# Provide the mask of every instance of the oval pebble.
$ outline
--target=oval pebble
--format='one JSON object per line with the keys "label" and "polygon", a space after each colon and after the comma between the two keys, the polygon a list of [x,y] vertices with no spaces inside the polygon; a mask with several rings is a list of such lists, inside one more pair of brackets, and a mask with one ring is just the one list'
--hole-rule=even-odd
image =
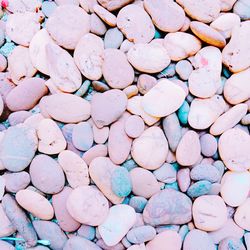
{"label": "oval pebble", "polygon": [[145,207],[147,203],[147,199],[143,197],[138,196],[135,196],[131,197],[131,198],[129,202],[129,205],[134,208],[137,213],[141,213]]}
{"label": "oval pebble", "polygon": [[114,48],[118,49],[123,41],[123,35],[121,31],[117,28],[111,28],[105,33],[104,40],[104,45],[106,49],[109,48]]}
{"label": "oval pebble", "polygon": [[127,233],[126,237],[130,243],[137,244],[141,244],[148,241],[152,240],[156,235],[156,230],[152,226],[146,225],[147,226],[142,226],[133,228]]}
{"label": "oval pebble", "polygon": [[138,137],[143,133],[145,126],[143,119],[136,115],[131,115],[133,116],[128,117],[125,123],[125,131],[129,137],[133,138],[137,138]]}
{"label": "oval pebble", "polygon": [[140,74],[137,80],[137,86],[140,93],[144,95],[145,94],[153,87],[157,84],[157,82],[156,78],[150,75],[146,74]]}
{"label": "oval pebble", "polygon": [[216,153],[217,149],[217,141],[215,137],[213,135],[209,134],[205,134],[200,137],[201,151],[202,154],[207,157],[211,157],[212,156]]}
{"label": "oval pebble", "polygon": [[176,181],[176,178],[177,172],[174,166],[168,163],[164,163],[161,167],[153,171],[153,173],[157,179],[159,181],[165,183],[172,183]]}
{"label": "oval pebble", "polygon": [[110,11],[113,11],[119,9],[124,6],[133,1],[131,0],[118,0],[120,1],[114,0],[108,0],[110,1],[104,0],[98,0],[98,4],[99,3],[105,8]]}
{"label": "oval pebble", "polygon": [[5,180],[5,187],[6,191],[10,192],[15,193],[22,189],[24,189],[29,185],[30,181],[30,177],[28,173],[24,171],[20,171],[22,172],[12,173],[5,173],[3,176],[3,177]]}
{"label": "oval pebble", "polygon": [[232,2],[236,2],[234,6],[233,7],[233,12],[239,16],[242,20],[249,20],[250,16],[249,12],[250,8],[249,2],[247,0],[243,0],[235,1],[235,0]]}
{"label": "oval pebble", "polygon": [[107,156],[108,152],[107,146],[103,144],[98,144],[94,146],[84,153],[84,154],[82,158],[86,163],[88,165],[90,164],[92,160],[98,157],[104,156],[103,157]]}
{"label": "oval pebble", "polygon": [[67,240],[67,241],[63,248],[63,250],[81,249],[96,250],[101,250],[101,248],[94,243],[84,238],[78,236],[74,236]]}
{"label": "oval pebble", "polygon": [[3,208],[2,204],[0,204],[0,237],[4,237],[9,236],[15,232],[16,230],[13,226],[9,219],[8,218]]}
{"label": "oval pebble", "polygon": [[194,198],[199,197],[205,195],[209,193],[211,189],[211,182],[210,182],[206,180],[200,180],[202,181],[198,181],[190,185],[190,186],[187,191],[187,195],[191,198]]}
{"label": "oval pebble", "polygon": [[195,166],[194,166],[191,171],[190,174],[191,179],[194,180],[206,180],[212,182],[217,182],[220,178],[220,174],[218,170],[215,166],[208,164],[199,164]]}
{"label": "oval pebble", "polygon": [[241,240],[233,237],[230,237],[223,239],[219,244],[218,250],[226,250],[231,248],[232,249],[246,250],[245,246],[244,245]]}
{"label": "oval pebble", "polygon": [[18,111],[11,113],[8,118],[9,122],[11,126],[15,126],[16,125],[24,122],[28,117],[32,116],[32,113],[28,111]]}
{"label": "oval pebble", "polygon": [[247,198],[236,210],[236,211],[234,215],[234,219],[237,225],[244,229],[245,230],[249,231],[250,226],[249,228],[250,215],[249,211],[250,205],[250,198]]}

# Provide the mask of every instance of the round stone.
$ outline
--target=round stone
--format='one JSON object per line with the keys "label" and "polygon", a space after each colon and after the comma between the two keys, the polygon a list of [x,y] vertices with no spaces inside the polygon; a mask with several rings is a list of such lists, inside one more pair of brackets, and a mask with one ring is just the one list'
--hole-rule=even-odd
{"label": "round stone", "polygon": [[129,137],[133,138],[137,138],[138,137],[143,133],[145,126],[143,119],[136,115],[131,115],[133,116],[128,117],[125,123],[125,131]]}
{"label": "round stone", "polygon": [[233,7],[233,12],[239,16],[241,20],[249,20],[250,16],[250,5],[248,1],[246,0],[240,0],[238,1],[232,0],[235,5]]}
{"label": "round stone", "polygon": [[141,244],[148,241],[153,240],[156,235],[156,231],[154,227],[147,225],[145,226],[141,226],[133,228],[127,233],[126,237],[128,240],[130,242],[134,244]]}
{"label": "round stone", "polygon": [[234,215],[234,219],[237,224],[238,225],[245,230],[249,231],[250,227],[249,225],[250,219],[250,198],[247,198],[244,203],[241,204],[237,209]]}
{"label": "round stone", "polygon": [[111,28],[105,33],[104,40],[104,45],[105,49],[110,48],[114,48],[118,49],[122,43],[123,41],[123,35],[121,31],[117,28]]}
{"label": "round stone", "polygon": [[187,60],[182,60],[178,62],[177,63],[175,69],[176,69],[176,73],[179,75],[182,80],[188,80],[189,77],[193,70],[192,64]]}
{"label": "round stone", "polygon": [[234,238],[234,236],[230,237],[229,237],[222,240],[219,244],[218,250],[224,250],[232,248],[233,249],[246,250],[245,246],[244,245],[240,239]]}
{"label": "round stone", "polygon": [[209,134],[205,134],[200,137],[201,151],[202,154],[207,157],[211,157],[212,156],[216,153],[217,149],[217,141],[215,137],[213,135]]}
{"label": "round stone", "polygon": [[98,4],[99,3],[105,8],[110,11],[113,11],[119,9],[124,6],[130,3],[131,2],[133,1],[131,0],[118,0],[120,1],[114,0],[98,0]]}
{"label": "round stone", "polygon": [[150,75],[146,74],[140,74],[137,81],[137,86],[139,91],[142,95],[146,94],[149,90],[157,84],[157,82],[156,78]]}

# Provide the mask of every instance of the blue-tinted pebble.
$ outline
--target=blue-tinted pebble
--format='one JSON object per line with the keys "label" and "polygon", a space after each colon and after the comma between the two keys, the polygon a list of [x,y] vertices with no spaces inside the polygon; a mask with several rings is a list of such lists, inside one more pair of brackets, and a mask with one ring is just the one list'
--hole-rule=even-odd
{"label": "blue-tinted pebble", "polygon": [[178,232],[180,227],[179,225],[164,225],[160,226],[157,226],[156,229],[157,233],[160,233],[164,231],[170,230]]}
{"label": "blue-tinted pebble", "polygon": [[174,183],[167,184],[163,187],[166,189],[169,188],[173,189],[177,191],[179,191],[179,187],[177,182],[172,182]]}
{"label": "blue-tinted pebble", "polygon": [[137,213],[141,213],[144,209],[147,203],[147,199],[143,197],[137,196],[135,196],[131,198],[129,202],[129,205],[134,208]]}
{"label": "blue-tinted pebble", "polygon": [[130,200],[130,198],[129,197],[125,197],[122,203],[123,204],[128,205]]}
{"label": "blue-tinted pebble", "polygon": [[154,38],[156,39],[161,38],[161,34],[156,28]]}
{"label": "blue-tinted pebble", "polygon": [[222,74],[227,78],[229,78],[232,74],[226,67],[222,67]]}
{"label": "blue-tinted pebble", "polygon": [[87,239],[93,241],[96,236],[96,231],[95,227],[87,225],[83,225],[78,229],[77,234],[78,236],[83,237]]}
{"label": "blue-tinted pebble", "polygon": [[182,239],[182,242],[184,240],[186,236],[189,231],[189,229],[187,225],[182,225],[184,226],[181,226],[180,230],[178,231],[180,232],[178,232]]}
{"label": "blue-tinted pebble", "polygon": [[130,171],[138,166],[135,162],[135,161],[131,159],[129,160],[128,160],[121,165],[128,170],[129,171]]}
{"label": "blue-tinted pebble", "polygon": [[81,86],[75,93],[75,95],[80,96],[80,97],[84,95],[88,90],[90,86],[91,82],[89,80],[85,80]]}
{"label": "blue-tinted pebble", "polygon": [[176,181],[176,178],[177,172],[175,168],[172,164],[166,163],[164,163],[161,167],[153,171],[153,173],[157,179],[157,180],[162,182],[165,183],[172,183]]}
{"label": "blue-tinted pebble", "polygon": [[184,101],[182,105],[179,109],[177,113],[177,115],[179,119],[180,122],[184,125],[186,125],[188,122],[188,116],[190,108],[188,102],[186,101]]}
{"label": "blue-tinted pebble", "polygon": [[129,173],[127,169],[123,167],[119,167],[114,170],[111,177],[111,184],[112,190],[117,196],[121,197],[125,197],[129,195],[132,189],[132,184]]}
{"label": "blue-tinted pebble", "polygon": [[218,160],[219,159],[219,155],[218,151],[211,157],[215,160]]}
{"label": "blue-tinted pebble", "polygon": [[8,42],[4,44],[0,49],[0,54],[5,55],[3,56],[8,57],[13,50],[16,46],[13,42]]}
{"label": "blue-tinted pebble", "polygon": [[187,191],[187,195],[192,198],[195,198],[206,194],[210,191],[211,187],[211,183],[209,181],[203,180],[204,181],[200,181],[196,182],[189,187]]}
{"label": "blue-tinted pebble", "polygon": [[174,63],[170,63],[168,67],[167,67],[163,70],[157,75],[158,78],[169,77],[173,77],[175,74],[175,65]]}
{"label": "blue-tinted pebble", "polygon": [[171,164],[176,171],[178,171],[180,167],[178,163],[176,161],[175,163],[171,163]]}

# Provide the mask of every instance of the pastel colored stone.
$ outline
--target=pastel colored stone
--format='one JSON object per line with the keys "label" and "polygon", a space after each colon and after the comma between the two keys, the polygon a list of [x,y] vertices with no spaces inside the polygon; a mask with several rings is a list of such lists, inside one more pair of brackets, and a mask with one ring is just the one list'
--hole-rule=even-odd
{"label": "pastel colored stone", "polygon": [[21,12],[22,13],[27,11],[34,12],[35,12],[38,7],[38,10],[41,6],[41,2],[38,0],[26,0],[25,3],[20,0],[15,1],[11,0],[7,2],[9,3],[7,7],[8,10],[13,13],[17,12]]}
{"label": "pastel colored stone", "polygon": [[120,90],[113,89],[108,91],[104,93],[96,93],[93,97],[91,103],[91,116],[95,123],[98,128],[101,128],[107,125],[109,125],[118,119],[126,109],[127,105],[127,98],[125,94]]}
{"label": "pastel colored stone", "polygon": [[80,223],[78,222],[74,219],[72,217],[69,213],[66,206],[67,202],[69,196],[73,190],[69,187],[65,186],[67,187],[62,188],[64,189],[58,193],[53,195],[52,198],[52,204],[54,209],[55,215],[56,218],[61,229],[67,232],[72,232],[76,230],[80,227]]}
{"label": "pastel colored stone", "polygon": [[188,233],[185,238],[183,244],[183,250],[199,249],[202,250],[214,250],[215,248],[215,246],[212,240],[212,239],[208,233],[197,229],[194,229],[189,232]]}
{"label": "pastel colored stone", "polygon": [[63,250],[67,250],[76,249],[84,248],[90,250],[101,250],[101,248],[94,243],[84,238],[78,236],[74,236],[67,240],[67,241],[64,247],[63,246]]}
{"label": "pastel colored stone", "polygon": [[86,163],[88,165],[90,164],[92,160],[98,157],[103,157],[107,156],[108,152],[107,146],[103,144],[98,144],[94,146],[84,153],[84,154],[82,158]]}
{"label": "pastel colored stone", "polygon": [[117,26],[123,33],[128,40],[135,43],[146,43],[150,42],[153,38],[155,33],[155,29],[151,19],[150,17],[144,9],[134,4],[130,4],[122,8],[119,12],[117,16]]}
{"label": "pastel colored stone", "polygon": [[56,4],[60,6],[61,5],[67,4],[78,5],[79,4],[79,0],[55,0]]}
{"label": "pastel colored stone", "polygon": [[0,246],[2,250],[15,250],[15,247],[9,243],[3,240],[0,240]]}
{"label": "pastel colored stone", "polygon": [[[219,139],[218,146],[219,153],[221,158],[228,169],[235,171],[239,171],[241,172],[246,170],[249,169],[250,159],[250,136],[245,132],[240,129],[234,128],[228,130],[221,135]],[[237,147],[234,146],[237,145]]]}
{"label": "pastel colored stone", "polygon": [[[19,125],[8,128],[5,133],[1,142],[0,153],[0,159],[4,167],[8,170],[14,172],[18,172],[23,170],[29,165],[35,154],[37,147],[38,142],[35,130],[23,125]],[[15,146],[13,148],[13,142],[15,142]]]}
{"label": "pastel colored stone", "polygon": [[44,111],[45,112],[54,119],[61,122],[68,123],[75,123],[80,122],[86,120],[90,117],[90,103],[84,99],[75,95],[62,93],[60,94],[55,94],[48,96],[42,98],[39,104],[39,105]]}
{"label": "pastel colored stone", "polygon": [[49,156],[44,154],[41,154],[34,157],[30,165],[29,174],[30,172],[31,181],[33,185],[41,191],[47,194],[54,194],[60,192],[63,188],[65,183],[65,179],[63,171],[61,167],[54,159]]}
{"label": "pastel colored stone", "polygon": [[[98,226],[98,230],[101,236],[105,243],[109,246],[113,246],[120,242],[120,240],[124,237],[134,224],[136,220],[136,214],[134,209],[128,205],[122,204],[118,204],[120,205],[115,205],[110,208],[108,216],[102,224]],[[126,220],[123,219],[126,218]]]}
{"label": "pastel colored stone", "polygon": [[12,113],[11,113],[8,118],[10,125],[13,126],[17,125],[24,122],[28,117],[32,116],[32,113],[28,111],[17,111]]}
{"label": "pastel colored stone", "polygon": [[50,78],[57,88],[64,92],[70,93],[74,92],[79,89],[82,83],[82,79],[81,74],[76,65],[73,58],[67,51],[63,49],[59,46],[55,44],[47,44],[45,50],[46,50],[47,64],[48,69]]}
{"label": "pastel colored stone", "polygon": [[213,135],[209,134],[205,134],[200,137],[201,151],[202,154],[207,157],[211,157],[212,156],[216,153],[217,149],[217,141],[215,137]]}
{"label": "pastel colored stone", "polygon": [[157,82],[156,78],[150,75],[146,74],[140,74],[137,81],[137,86],[140,93],[144,95],[145,94],[153,87],[157,84]]}
{"label": "pastel colored stone", "polygon": [[209,193],[211,189],[211,182],[210,182],[206,180],[201,180],[196,182],[192,184],[191,184],[187,191],[187,195],[191,198],[194,198],[199,197],[205,195]]}
{"label": "pastel colored stone", "polygon": [[250,89],[248,84],[247,84],[250,78],[250,69],[246,69],[238,73],[233,74],[225,83],[223,93],[226,100],[228,102],[231,104],[238,104],[242,102],[247,101],[250,97]]}
{"label": "pastel colored stone", "polygon": [[104,56],[104,44],[101,38],[93,34],[89,33],[83,36],[78,42],[75,48],[74,55],[74,59],[77,66],[83,75],[87,78],[91,80],[98,80],[101,78],[102,74],[102,67]]}
{"label": "pastel colored stone", "polygon": [[199,39],[198,39],[194,36],[190,34],[182,32],[177,32],[173,33],[169,33],[165,36],[164,41],[164,46],[171,60],[176,61],[178,61],[194,55],[201,49],[201,43]]}
{"label": "pastel colored stone", "polygon": [[142,101],[141,105],[145,112],[152,116],[158,117],[162,117],[167,116],[176,111],[182,104],[185,98],[185,93],[182,88],[178,86],[174,83],[166,79],[162,80],[161,80],[151,89],[142,97]]}
{"label": "pastel colored stone", "polygon": [[233,207],[237,207],[241,205],[247,199],[250,188],[250,174],[248,171],[242,172],[227,171],[222,178],[221,183],[221,190],[220,192],[222,197],[226,204]]}
{"label": "pastel colored stone", "polygon": [[125,131],[128,136],[132,138],[136,138],[140,136],[143,132],[145,127],[144,121],[139,116],[133,115],[129,117],[128,118],[125,123]]}
{"label": "pastel colored stone", "polygon": [[134,208],[137,213],[141,213],[145,207],[147,203],[147,199],[143,197],[138,196],[135,196],[131,197],[131,198],[129,202],[129,205]]}
{"label": "pastel colored stone", "polygon": [[61,250],[66,242],[67,241],[67,237],[64,233],[56,223],[51,221],[36,220],[32,222],[32,223],[36,231],[39,238],[42,239],[47,239],[50,243],[50,247],[56,250]]}
{"label": "pastel colored stone", "polygon": [[229,237],[224,239],[219,243],[219,247],[218,250],[222,250],[230,248],[230,247],[233,248],[241,250],[246,250],[245,246],[244,245],[240,239],[237,239],[233,237]]}
{"label": "pastel colored stone", "polygon": [[164,163],[161,167],[153,171],[153,173],[157,179],[159,181],[165,183],[172,183],[176,181],[176,178],[177,172],[174,166],[168,163]]}
{"label": "pastel colored stone", "polygon": [[143,218],[145,223],[149,224],[153,226],[161,225],[174,224],[178,224],[176,225],[188,223],[192,219],[191,213],[191,209],[192,203],[190,198],[185,194],[180,192],[173,189],[164,189],[152,196],[149,200],[143,212]]}
{"label": "pastel colored stone", "polygon": [[139,71],[147,73],[156,73],[161,71],[165,68],[170,64],[170,59],[167,51],[162,45],[158,44],[153,44],[149,43],[151,44],[136,44],[132,46],[129,50],[127,54],[128,61],[132,64],[133,67]]}
{"label": "pastel colored stone", "polygon": [[185,20],[185,13],[181,7],[177,4],[175,2],[163,0],[160,0],[152,2],[148,0],[144,1],[144,7],[151,17],[153,22],[156,26],[159,29],[165,32],[175,32],[179,30],[183,25]]}
{"label": "pastel colored stone", "polygon": [[146,248],[148,250],[152,250],[156,249],[161,250],[179,250],[181,249],[182,241],[180,236],[177,232],[169,230],[161,232],[157,235],[156,236],[154,239],[147,243]]}
{"label": "pastel colored stone", "polygon": [[188,168],[183,168],[179,170],[177,174],[177,179],[178,185],[180,189],[182,192],[186,192],[189,187],[191,182],[190,175],[190,169]]}
{"label": "pastel colored stone", "polygon": [[196,163],[200,157],[201,149],[199,138],[198,134],[194,131],[192,131],[190,130],[184,134],[177,147],[176,152],[176,158],[178,163],[184,166],[190,166]]}
{"label": "pastel colored stone", "polygon": [[190,126],[195,129],[205,129],[211,126],[221,114],[225,112],[226,108],[226,104],[224,100],[221,96],[217,95],[212,96],[214,97],[206,98],[207,99],[195,98],[191,103],[190,110],[188,116],[188,121]]}
{"label": "pastel colored stone", "polygon": [[248,1],[244,0],[237,1],[233,0],[235,1],[231,0],[236,3],[235,4],[233,7],[233,12],[239,16],[242,20],[248,20],[249,18],[249,12],[250,6]]}
{"label": "pastel colored stone", "polygon": [[15,198],[19,205],[27,211],[29,212],[36,217],[43,220],[50,220],[53,218],[54,214],[54,210],[52,206],[47,199],[38,193],[27,189],[24,189],[17,192]]}
{"label": "pastel colored stone", "polygon": [[134,140],[132,145],[131,154],[136,163],[140,166],[146,169],[153,170],[154,170],[160,167],[165,161],[167,157],[168,151],[168,143],[163,132],[159,127],[154,126],[147,129],[142,133],[140,137],[139,137]]}
{"label": "pastel colored stone", "polygon": [[89,178],[88,167],[84,160],[79,156],[75,153],[69,150],[63,150],[58,156],[58,162],[62,168],[66,176],[66,178],[69,184],[72,188],[75,188],[79,186],[84,186],[88,185],[90,181]]}
{"label": "pastel colored stone", "polygon": [[97,35],[104,35],[106,33],[107,29],[103,21],[94,13],[93,12],[90,16],[90,32]]}
{"label": "pastel colored stone", "polygon": [[117,24],[117,17],[106,9],[101,6],[97,4],[96,3],[93,7],[93,10],[99,17],[103,22],[112,27],[115,27]]}
{"label": "pastel colored stone", "polygon": [[231,10],[236,1],[237,0],[222,0],[221,3],[221,9],[222,11],[226,11]]}
{"label": "pastel colored stone", "polygon": [[94,226],[100,225],[106,218],[108,214],[109,209],[108,205],[108,201],[100,191],[96,187],[92,186],[81,186],[74,189],[70,194],[67,200],[67,209],[70,215],[77,221],[83,224]]}
{"label": "pastel colored stone", "polygon": [[139,91],[138,90],[137,86],[135,85],[131,85],[129,86],[124,89],[123,90],[123,91],[126,95],[129,99],[130,98],[137,95]]}
{"label": "pastel colored stone", "polygon": [[121,31],[117,28],[110,28],[105,34],[104,39],[104,43],[105,49],[110,48],[114,48],[118,49],[123,41],[123,35]]}
{"label": "pastel colored stone", "polygon": [[49,155],[57,154],[64,150],[66,147],[66,141],[60,129],[56,123],[51,119],[43,119],[39,124],[37,130],[38,140],[38,151]]}
{"label": "pastel colored stone", "polygon": [[91,162],[89,166],[89,173],[91,178],[96,185],[107,198],[114,204],[118,204],[122,202],[123,198],[120,197],[115,194],[112,189],[112,185],[111,181],[113,172],[118,168],[119,168],[119,166],[114,164],[108,157],[98,157],[91,161]]}
{"label": "pastel colored stone", "polygon": [[249,225],[250,215],[249,210],[250,204],[250,200],[249,198],[245,200],[244,203],[239,206],[236,211],[234,215],[234,219],[237,225],[244,229],[249,231]]}
{"label": "pastel colored stone", "polygon": [[[33,108],[39,101],[42,97],[48,93],[48,88],[44,85],[45,81],[43,79],[39,78],[30,78],[25,80],[20,84],[9,92],[6,98],[6,103],[9,109],[12,111],[28,110]],[[19,97],[21,96],[22,98]]]}
{"label": "pastel colored stone", "polygon": [[187,15],[191,17],[191,18],[205,23],[209,23],[211,22],[219,16],[220,11],[221,7],[220,2],[219,0],[212,1],[206,0],[200,0],[196,1],[196,4],[193,4],[192,0],[177,0],[177,3],[181,5],[184,9]]}
{"label": "pastel colored stone", "polygon": [[226,223],[227,219],[227,209],[225,204],[223,200],[220,196],[216,195],[204,195],[199,197],[194,201],[192,210],[194,222],[196,227],[197,228],[201,230],[208,231],[214,231],[219,229]]}
{"label": "pastel colored stone", "polygon": [[179,75],[182,80],[187,80],[192,72],[193,70],[192,64],[187,60],[179,60],[181,61],[177,62],[175,69],[176,69],[176,73]]}
{"label": "pastel colored stone", "polygon": [[46,23],[46,28],[48,32],[57,44],[67,49],[75,49],[76,45],[83,35],[84,35],[90,31],[90,19],[88,14],[81,8],[77,6],[71,5],[62,5],[57,7],[50,17],[48,19]]}
{"label": "pastel colored stone", "polygon": [[[114,48],[109,48],[104,50],[104,59],[103,63],[102,68],[103,75],[106,81],[111,88],[120,89],[122,89],[132,84],[134,79],[134,71],[132,67],[129,63],[124,52]],[[118,70],[114,71],[114,69],[116,66]]]}
{"label": "pastel colored stone", "polygon": [[131,0],[117,0],[119,1],[115,0],[98,0],[99,3],[105,8],[110,11],[113,11],[119,9],[124,6],[133,1]]}
{"label": "pastel colored stone", "polygon": [[93,129],[94,141],[97,143],[105,143],[107,141],[109,134],[109,127],[105,127],[99,128],[94,124],[93,125]]}
{"label": "pastel colored stone", "polygon": [[12,224],[8,218],[3,208],[2,204],[0,204],[0,237],[4,237],[9,236],[15,232],[16,231]]}
{"label": "pastel colored stone", "polygon": [[96,228],[92,226],[86,225],[81,225],[81,226],[77,231],[77,235],[85,238],[89,240],[93,240],[95,238],[96,234]]}
{"label": "pastel colored stone", "polygon": [[17,203],[14,197],[9,194],[5,194],[5,195],[2,200],[2,206],[5,213],[7,217],[11,223],[13,227],[14,228],[18,231],[21,237],[25,240],[27,245],[30,246],[35,246],[37,243],[37,237],[36,232],[31,222],[25,213],[20,207]]}
{"label": "pastel colored stone", "polygon": [[153,240],[156,235],[156,231],[152,226],[146,225],[147,226],[142,226],[133,228],[127,233],[126,237],[129,241],[130,242],[134,244],[140,244],[148,241]]}
{"label": "pastel colored stone", "polygon": [[46,17],[52,16],[51,15],[55,9],[56,9],[57,5],[55,2],[51,2],[45,1],[47,2],[43,2],[42,5],[42,11]]}
{"label": "pastel colored stone", "polygon": [[130,175],[132,184],[132,190],[133,194],[140,196],[141,196],[148,199],[149,198],[160,191],[160,186],[155,176],[148,170],[142,168],[136,167],[138,168],[135,168],[130,171]]}
{"label": "pastel colored stone", "polygon": [[190,176],[192,180],[206,180],[212,182],[217,182],[220,178],[220,174],[218,170],[215,166],[208,164],[198,164],[191,169]]}
{"label": "pastel colored stone", "polygon": [[24,13],[16,13],[9,15],[8,19],[6,23],[6,33],[9,38],[16,43],[20,45],[27,46],[29,46],[30,42],[35,34],[39,31],[40,27],[40,25],[39,21],[40,17],[36,13],[26,12]]}

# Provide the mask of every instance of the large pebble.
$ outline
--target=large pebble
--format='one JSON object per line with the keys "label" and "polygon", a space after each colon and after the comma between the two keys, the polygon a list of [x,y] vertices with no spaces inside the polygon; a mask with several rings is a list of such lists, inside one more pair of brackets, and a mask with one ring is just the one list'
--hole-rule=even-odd
{"label": "large pebble", "polygon": [[180,192],[173,189],[164,189],[151,197],[148,202],[143,212],[143,218],[145,222],[153,226],[159,225],[174,224],[184,224],[189,222],[192,218],[191,211],[192,203],[190,198],[183,193]]}
{"label": "large pebble", "polygon": [[139,6],[135,5],[136,4],[132,4],[126,6],[120,10],[117,16],[117,26],[123,33],[128,40],[135,43],[146,43],[150,42],[153,38],[155,33],[155,29],[151,19],[145,10]]}
{"label": "large pebble", "polygon": [[219,139],[218,148],[220,156],[227,168],[234,171],[244,171],[250,168],[250,136],[244,131],[240,129],[234,128],[228,130],[221,135]]}
{"label": "large pebble", "polygon": [[7,216],[5,212],[1,203],[0,204],[0,237],[2,237],[9,236],[15,232],[15,229],[10,221]]}
{"label": "large pebble", "polygon": [[3,164],[5,168],[13,172],[18,172],[23,170],[29,165],[35,154],[37,147],[38,142],[35,130],[23,125],[18,125],[9,128],[5,133],[3,138],[1,142],[0,151],[0,159]]}
{"label": "large pebble", "polygon": [[142,133],[140,137],[136,138],[133,142],[131,153],[133,158],[137,164],[146,169],[153,170],[159,168],[165,161],[167,157],[168,153],[168,143],[163,132],[159,127],[154,126],[147,129]]}
{"label": "large pebble", "polygon": [[77,66],[83,75],[87,78],[91,80],[98,80],[101,78],[102,74],[102,67],[104,56],[104,45],[102,39],[94,34],[89,33],[85,35],[78,41],[74,53],[74,59]]}
{"label": "large pebble", "polygon": [[164,117],[169,115],[179,109],[179,108],[182,104],[185,98],[185,93],[183,89],[174,83],[169,80],[165,79],[161,80],[151,89],[143,96],[141,105],[145,112],[152,116],[159,117]]}
{"label": "large pebble", "polygon": [[230,71],[235,72],[239,72],[243,70],[248,68],[250,65],[250,57],[247,51],[249,51],[250,45],[248,42],[248,38],[250,35],[250,21],[244,21],[246,22],[242,22],[240,26],[236,27],[232,30],[232,34],[231,38],[229,42],[224,48],[222,52],[223,59],[223,63],[228,67]]}
{"label": "large pebble", "polygon": [[146,247],[147,250],[181,250],[182,240],[181,241],[181,237],[177,232],[170,230],[166,230],[168,231],[164,231],[156,235],[156,237],[147,244]]}
{"label": "large pebble", "polygon": [[31,180],[33,185],[41,191],[47,194],[54,194],[60,192],[63,188],[65,183],[65,179],[63,171],[60,165],[52,158],[47,155],[41,154],[36,156],[35,156],[30,165],[30,174]]}
{"label": "large pebble", "polygon": [[[129,63],[125,54],[121,51],[117,49],[113,48],[108,48],[110,49],[105,49],[104,54],[104,59],[103,63],[102,68],[103,75],[106,81],[111,88],[120,89],[122,89],[132,84],[134,79],[134,71],[132,67]],[[117,70],[113,71],[115,67]]]}
{"label": "large pebble", "polygon": [[33,108],[38,102],[42,97],[48,93],[48,89],[45,85],[45,81],[43,79],[39,78],[29,78],[31,79],[26,79],[20,84],[9,92],[6,98],[6,103],[9,109],[12,111],[28,110]]}
{"label": "large pebble", "polygon": [[67,237],[57,224],[55,222],[49,221],[35,220],[37,221],[33,221],[33,225],[40,239],[44,239],[49,240],[50,244],[50,247],[55,250],[61,250],[66,242],[67,241]]}
{"label": "large pebble", "polygon": [[133,194],[144,197],[145,198],[149,198],[155,194],[160,191],[160,186],[155,176],[148,170],[142,168],[136,167],[138,168],[135,168],[130,171],[130,175],[132,183],[132,190]]}
{"label": "large pebble", "polygon": [[201,149],[199,138],[198,134],[194,131],[189,130],[191,131],[186,132],[180,141],[180,142],[178,145],[176,152],[176,158],[178,163],[184,166],[190,166],[196,163],[200,157]]}
{"label": "large pebble", "polygon": [[81,8],[77,6],[71,5],[64,5],[57,7],[53,13],[48,19],[46,23],[46,28],[51,36],[56,42],[59,45],[67,49],[74,49],[82,36],[90,31],[90,19],[88,14]]}
{"label": "large pebble", "polygon": [[15,198],[19,205],[36,217],[43,220],[50,220],[52,219],[54,215],[54,211],[52,206],[46,198],[45,198],[40,194],[34,191],[26,189],[17,192]]}
{"label": "large pebble", "polygon": [[80,223],[78,222],[74,219],[72,217],[69,213],[67,209],[67,200],[72,191],[72,189],[71,188],[66,186],[62,191],[52,196],[52,204],[54,209],[55,215],[56,218],[61,229],[67,232],[72,232],[76,230],[80,227]]}
{"label": "large pebble", "polygon": [[133,228],[127,233],[126,237],[129,241],[130,242],[134,244],[139,244],[152,240],[156,235],[156,230],[152,226],[146,225],[147,226],[142,226]]}
{"label": "large pebble", "polygon": [[125,94],[120,90],[113,89],[108,91],[104,93],[96,93],[93,97],[91,103],[91,116],[95,123],[98,128],[101,128],[107,125],[109,125],[118,119],[123,113],[126,109],[127,105],[127,98]]}
{"label": "large pebble", "polygon": [[[90,117],[90,103],[84,99],[75,95],[62,93],[60,94],[55,94],[48,96],[42,98],[39,105],[46,113],[54,119],[61,122],[68,123],[75,123],[86,120]],[[42,111],[43,114],[43,110]]]}
{"label": "large pebble", "polygon": [[164,41],[164,46],[166,49],[168,54],[173,61],[178,61],[194,55],[201,49],[201,43],[199,39],[198,39],[194,36],[190,34],[182,32],[176,32],[174,33],[169,33],[165,36]]}
{"label": "large pebble", "polygon": [[216,167],[212,165],[208,164],[200,164],[195,166],[194,166],[191,171],[190,174],[192,180],[206,180],[212,182],[217,182],[220,178],[220,174]]}
{"label": "large pebble", "polygon": [[101,248],[99,246],[92,242],[84,238],[78,236],[74,236],[67,240],[67,241],[63,248],[63,250],[83,249],[94,250],[101,250]]}
{"label": "large pebble", "polygon": [[236,207],[242,204],[247,198],[250,188],[250,173],[247,171],[243,172],[239,172],[227,171],[224,175],[221,181],[221,190],[220,192],[222,197],[226,204],[230,205],[228,206]]}
{"label": "large pebble", "polygon": [[88,167],[84,160],[79,156],[75,153],[69,150],[66,150],[61,152],[58,156],[58,161],[60,165],[65,173],[67,180],[69,184],[72,188],[75,188],[79,186],[83,186],[88,185],[90,181],[89,178]]}
{"label": "large pebble", "polygon": [[170,58],[168,54],[166,49],[160,44],[153,44],[149,43],[151,44],[136,44],[132,46],[129,50],[127,55],[128,59],[128,60],[132,65],[133,67],[139,71],[149,73],[156,73],[161,71],[165,68],[170,64]]}
{"label": "large pebble", "polygon": [[214,195],[205,195],[197,198],[194,202],[192,210],[194,222],[196,227],[197,228],[201,230],[208,231],[214,231],[219,229],[226,223],[227,219],[227,209],[225,204],[223,200],[220,196]]}
{"label": "large pebble", "polygon": [[115,194],[112,189],[112,181],[111,183],[113,173],[119,166],[114,164],[109,158],[105,157],[98,157],[91,161],[89,168],[90,177],[96,185],[109,200],[114,204],[118,204],[122,202],[123,198],[120,197]]}
{"label": "large pebble", "polygon": [[[127,205],[121,204],[119,204],[111,207],[108,215],[104,222],[100,225],[99,224],[98,230],[101,236],[105,243],[109,246],[113,246],[120,242],[120,240],[124,237],[134,224],[136,221],[136,215],[135,210],[131,207]],[[126,218],[125,220],[123,219]]]}

